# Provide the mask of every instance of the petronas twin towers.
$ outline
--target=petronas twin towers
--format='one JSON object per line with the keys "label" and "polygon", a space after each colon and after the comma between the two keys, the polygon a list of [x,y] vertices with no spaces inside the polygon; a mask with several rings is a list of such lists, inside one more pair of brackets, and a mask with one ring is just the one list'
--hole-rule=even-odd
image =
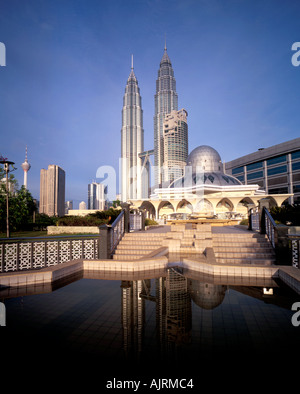
{"label": "petronas twin towers", "polygon": [[[149,194],[149,155],[154,154],[154,170],[155,184],[158,188],[164,181],[163,168],[164,164],[164,123],[167,115],[172,113],[176,116],[176,111],[178,111],[178,96],[176,92],[176,82],[172,65],[165,46],[163,56],[161,60],[156,83],[154,123],[154,149],[149,151],[144,152],[144,140],[143,117],[142,102],[138,82],[133,69],[133,59],[131,66],[131,71],[126,84],[123,101],[122,118],[121,141],[121,198],[123,202],[131,200],[148,198]],[[185,136],[185,141],[182,141],[187,157],[187,132]],[[177,133],[177,127],[175,127],[173,132]]]}

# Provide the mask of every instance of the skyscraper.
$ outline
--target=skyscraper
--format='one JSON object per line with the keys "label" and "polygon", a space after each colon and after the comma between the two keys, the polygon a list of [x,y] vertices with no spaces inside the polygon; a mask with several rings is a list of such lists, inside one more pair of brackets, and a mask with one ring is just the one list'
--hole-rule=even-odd
{"label": "skyscraper", "polygon": [[167,53],[167,49],[165,44],[163,56],[160,63],[160,67],[158,71],[158,77],[156,81],[155,107],[154,122],[154,163],[155,167],[154,171],[155,181],[155,185],[160,185],[163,180],[162,174],[163,170],[164,153],[163,146],[163,124],[165,116],[173,110],[178,110],[178,96],[176,92],[176,81],[174,77],[174,73],[170,59]]}
{"label": "skyscraper", "polygon": [[88,209],[93,209],[104,210],[105,208],[105,196],[104,191],[105,187],[104,184],[100,183],[93,182],[90,184],[88,184]]}
{"label": "skyscraper", "polygon": [[122,119],[121,140],[121,198],[123,202],[133,199],[141,198],[142,188],[141,160],[138,155],[143,152],[144,148],[143,112],[142,109],[140,91],[136,77],[133,70],[133,57],[132,59],[131,71],[126,84],[124,97],[123,100]]}
{"label": "skyscraper", "polygon": [[40,176],[40,201],[39,212],[44,213],[50,216],[64,216],[65,212],[65,171],[57,165],[49,165],[47,170],[45,169],[41,169]]}
{"label": "skyscraper", "polygon": [[186,165],[188,154],[188,135],[187,112],[184,108],[179,111],[171,111],[171,113],[166,115],[163,125],[164,156],[163,165],[163,182],[168,182],[168,184],[178,178],[184,176],[184,169]]}

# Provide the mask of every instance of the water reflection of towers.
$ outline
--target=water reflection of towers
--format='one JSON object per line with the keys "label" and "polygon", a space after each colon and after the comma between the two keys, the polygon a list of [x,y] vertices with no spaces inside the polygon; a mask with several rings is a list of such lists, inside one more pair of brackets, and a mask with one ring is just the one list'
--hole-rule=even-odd
{"label": "water reflection of towers", "polygon": [[139,357],[142,351],[142,342],[144,325],[145,315],[145,300],[140,297],[142,290],[142,281],[122,281],[121,286],[122,292],[122,296],[121,300],[122,302],[121,315],[123,331],[123,345],[125,354],[128,358],[130,356]]}
{"label": "water reflection of towers", "polygon": [[188,282],[186,278],[174,269],[167,270],[167,276],[163,278],[158,279],[159,283],[158,289],[157,308],[157,320],[160,328],[159,332],[160,348],[168,353],[174,351],[176,347],[190,342],[191,338],[191,330],[192,326],[191,321],[191,301],[188,289]]}
{"label": "water reflection of towers", "polygon": [[188,280],[182,275],[174,269],[169,269],[165,277],[161,277],[155,280],[123,281],[121,286],[122,288],[122,322],[123,328],[124,350],[126,355],[138,358],[141,354],[143,346],[145,318],[145,310],[147,302],[156,302],[156,328],[161,356],[170,355],[175,356],[177,352],[177,348],[190,342],[191,338],[192,321],[191,314],[191,300],[188,289]]}

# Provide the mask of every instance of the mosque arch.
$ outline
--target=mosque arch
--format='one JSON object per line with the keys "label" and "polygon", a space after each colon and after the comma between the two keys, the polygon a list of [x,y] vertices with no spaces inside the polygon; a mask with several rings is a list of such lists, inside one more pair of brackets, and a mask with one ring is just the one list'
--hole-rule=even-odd
{"label": "mosque arch", "polygon": [[218,211],[223,212],[233,211],[234,209],[234,205],[228,198],[224,197],[217,203],[216,207]]}
{"label": "mosque arch", "polygon": [[263,203],[264,201],[268,202],[269,208],[271,208],[281,206],[277,203],[276,199],[269,195],[268,197],[260,199],[259,202],[259,203]]}
{"label": "mosque arch", "polygon": [[141,205],[140,204],[140,209],[145,210],[146,210],[146,217],[151,219],[155,219],[156,215],[156,210],[153,204],[149,201],[143,201]]}
{"label": "mosque arch", "polygon": [[184,199],[183,199],[179,202],[178,203],[176,208],[176,212],[181,213],[192,213],[193,211],[193,207],[191,203],[188,200]]}
{"label": "mosque arch", "polygon": [[175,211],[174,207],[170,201],[166,200],[159,202],[159,205],[157,209],[158,215],[159,217],[166,216],[166,217],[172,213],[176,212]]}
{"label": "mosque arch", "polygon": [[255,205],[254,201],[249,197],[245,197],[243,198],[238,202],[237,207],[248,207],[250,205]]}
{"label": "mosque arch", "polygon": [[197,213],[214,214],[214,209],[212,204],[209,200],[205,199],[202,199],[198,201],[195,206],[194,212]]}

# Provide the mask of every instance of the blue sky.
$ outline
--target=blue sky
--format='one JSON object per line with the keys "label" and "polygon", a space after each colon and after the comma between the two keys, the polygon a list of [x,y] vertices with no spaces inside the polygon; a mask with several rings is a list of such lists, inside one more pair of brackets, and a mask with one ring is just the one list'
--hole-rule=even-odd
{"label": "blue sky", "polygon": [[144,117],[145,149],[153,149],[153,123],[155,84],[160,61],[163,54],[165,36],[177,83],[179,107],[188,110],[189,151],[202,144],[210,145],[220,153],[223,161],[229,161],[256,150],[299,137],[300,67],[294,67],[291,62],[293,43],[299,41],[300,1],[262,0],[105,0],[0,0],[0,41],[6,46],[6,67],[0,67],[0,113],[1,131],[0,154],[16,163],[15,176],[22,186],[24,176],[20,165],[24,161],[26,144],[31,168],[28,174],[28,187],[33,196],[38,199],[40,170],[56,163],[66,171],[66,200],[73,200],[75,209],[81,200],[87,201],[87,184],[96,179],[97,169],[102,166],[112,166],[118,175],[120,151],[121,113],[125,85],[130,72],[131,54],[134,54],[134,70],[140,87]]}

